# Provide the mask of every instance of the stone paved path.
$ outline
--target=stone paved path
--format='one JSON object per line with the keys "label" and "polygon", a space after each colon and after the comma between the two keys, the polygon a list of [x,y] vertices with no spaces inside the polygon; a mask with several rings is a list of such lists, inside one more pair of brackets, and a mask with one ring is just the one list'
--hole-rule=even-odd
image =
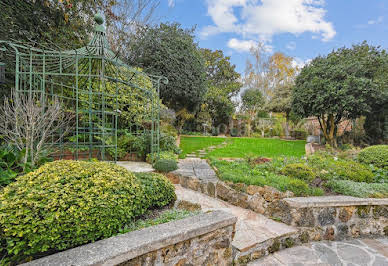
{"label": "stone paved path", "polygon": [[365,239],[361,240],[337,241],[333,242],[325,241],[311,243],[300,246],[287,249],[277,252],[271,255],[247,264],[250,266],[254,266],[258,265],[265,266],[276,266],[284,265],[288,266],[305,265],[318,265],[322,266],[326,265],[345,266],[388,266],[388,239]]}
{"label": "stone paved path", "polygon": [[117,164],[118,165],[122,166],[128,170],[132,172],[151,172],[155,170],[152,167],[152,165],[145,162],[141,162],[125,161],[118,161]]}
{"label": "stone paved path", "polygon": [[240,251],[243,252],[247,251],[252,247],[264,242],[269,239],[292,234],[298,231],[294,228],[289,226],[269,219],[262,215],[246,209],[232,205],[226,202],[189,189],[184,188],[179,185],[176,185],[176,192],[178,199],[200,204],[203,211],[214,210],[222,210],[234,214],[238,219],[236,226],[236,233],[232,245]]}

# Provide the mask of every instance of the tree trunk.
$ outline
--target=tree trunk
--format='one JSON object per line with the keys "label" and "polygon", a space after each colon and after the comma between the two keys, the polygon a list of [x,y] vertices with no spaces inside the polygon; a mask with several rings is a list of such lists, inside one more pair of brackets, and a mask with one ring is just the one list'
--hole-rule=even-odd
{"label": "tree trunk", "polygon": [[320,124],[321,129],[323,133],[327,143],[332,147],[336,148],[337,146],[337,141],[336,137],[337,129],[337,125],[335,121],[334,116],[333,114],[329,114],[326,120],[324,116],[325,115],[318,116],[318,120]]}
{"label": "tree trunk", "polygon": [[286,116],[285,131],[286,138],[289,138],[290,137],[289,128],[289,115],[287,112]]}

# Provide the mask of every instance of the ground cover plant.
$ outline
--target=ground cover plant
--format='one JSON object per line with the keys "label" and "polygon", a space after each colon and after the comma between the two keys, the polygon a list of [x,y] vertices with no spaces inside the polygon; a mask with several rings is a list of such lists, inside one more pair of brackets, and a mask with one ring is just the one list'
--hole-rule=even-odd
{"label": "ground cover plant", "polygon": [[[292,157],[283,156],[274,158],[270,161],[262,160],[255,158],[242,159],[234,161],[229,161],[219,160],[215,158],[210,159],[211,163],[217,170],[220,179],[237,183],[242,183],[262,186],[266,185],[274,187],[281,191],[290,190],[297,196],[321,195],[325,194],[329,195],[338,194],[360,197],[388,197],[388,171],[371,164],[360,163],[351,151],[347,157],[345,153],[341,153],[342,158],[338,158],[336,154],[331,150],[316,153],[308,158]],[[370,148],[360,151],[360,156],[366,150],[368,153]],[[378,149],[377,153],[381,154],[381,149]]]}
{"label": "ground cover plant", "polygon": [[53,253],[87,243],[112,236],[120,232],[125,225],[130,223],[137,217],[144,214],[147,210],[161,207],[171,204],[176,198],[173,185],[163,176],[159,174],[145,174],[136,176],[122,167],[105,162],[56,161],[44,165],[38,169],[25,175],[19,177],[0,192],[0,255],[3,259],[2,263],[18,263],[34,257]]}
{"label": "ground cover plant", "polygon": [[234,183],[243,183],[249,185],[263,186],[265,185],[273,187],[284,192],[288,190],[293,192],[297,196],[309,196],[313,195],[318,196],[323,195],[323,191],[318,188],[312,188],[304,181],[300,179],[287,176],[266,170],[260,167],[253,166],[246,161],[247,160],[229,161],[211,159],[212,166],[216,168],[220,179],[226,181],[230,181]]}
{"label": "ground cover plant", "polygon": [[120,230],[120,234],[138,230],[152,226],[169,222],[186,218],[193,216],[200,213],[199,211],[192,211],[177,209],[166,209],[168,210],[157,211],[159,212],[150,211],[138,219],[126,225]]}
{"label": "ground cover plant", "polygon": [[215,146],[224,142],[226,138],[210,137],[197,137],[181,136],[180,141],[180,148],[182,149],[182,153],[180,154],[180,158],[184,158],[186,155],[191,153],[211,146]]}

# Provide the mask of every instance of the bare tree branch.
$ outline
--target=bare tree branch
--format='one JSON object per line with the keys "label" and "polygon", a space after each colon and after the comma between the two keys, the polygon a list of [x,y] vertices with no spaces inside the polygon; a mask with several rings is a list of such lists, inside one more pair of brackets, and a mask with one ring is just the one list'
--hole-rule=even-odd
{"label": "bare tree branch", "polygon": [[72,113],[63,111],[63,104],[55,97],[49,99],[41,94],[38,95],[34,93],[26,94],[12,92],[10,98],[4,98],[4,104],[0,106],[0,117],[2,117],[0,124],[0,133],[7,142],[14,145],[17,149],[21,151],[25,150],[25,154],[24,163],[31,162],[33,167],[41,156],[43,151],[50,149],[68,133],[71,128],[71,123],[74,117]]}

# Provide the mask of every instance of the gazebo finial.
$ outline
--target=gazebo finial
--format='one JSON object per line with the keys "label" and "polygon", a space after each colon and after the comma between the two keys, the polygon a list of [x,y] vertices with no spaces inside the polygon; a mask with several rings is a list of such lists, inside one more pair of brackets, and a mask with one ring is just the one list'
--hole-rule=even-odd
{"label": "gazebo finial", "polygon": [[97,13],[94,17],[94,21],[98,24],[95,27],[95,31],[100,32],[105,32],[105,27],[103,26],[104,20],[103,16],[99,13]]}

